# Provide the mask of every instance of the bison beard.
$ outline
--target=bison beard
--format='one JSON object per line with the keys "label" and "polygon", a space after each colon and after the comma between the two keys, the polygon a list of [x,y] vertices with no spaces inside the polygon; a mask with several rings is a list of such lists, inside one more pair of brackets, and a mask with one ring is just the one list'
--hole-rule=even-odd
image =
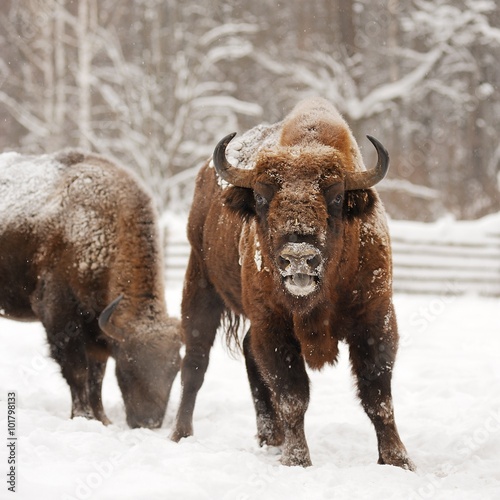
{"label": "bison beard", "polygon": [[[237,149],[249,168],[234,168],[227,159],[226,151],[235,134],[226,137],[214,148],[213,163],[208,163],[200,170],[188,224],[191,253],[187,271],[182,304],[182,327],[186,348],[182,369],[182,396],[172,440],[192,435],[192,419],[197,392],[202,385],[216,331],[225,314],[244,315],[252,324],[242,344],[257,418],[259,444],[282,446],[281,462],[286,465],[310,466],[311,462],[304,432],[304,417],[309,401],[309,383],[305,363],[315,370],[336,362],[340,339],[347,343],[362,405],[375,428],[378,441],[379,463],[415,470],[396,429],[391,392],[391,378],[398,342],[397,326],[392,303],[392,270],[390,245],[383,208],[373,186],[386,175],[389,155],[376,139],[370,138],[378,153],[377,166],[365,171],[358,147],[347,124],[332,105],[320,98],[301,102],[284,121],[269,128],[259,127],[245,134]],[[260,132],[265,141],[256,140]],[[230,184],[225,189],[220,180]]]}

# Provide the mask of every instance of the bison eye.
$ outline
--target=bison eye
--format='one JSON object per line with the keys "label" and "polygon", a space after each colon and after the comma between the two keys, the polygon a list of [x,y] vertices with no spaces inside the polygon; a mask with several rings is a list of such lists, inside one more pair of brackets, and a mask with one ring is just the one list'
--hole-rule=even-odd
{"label": "bison eye", "polygon": [[265,211],[267,211],[276,191],[276,186],[269,184],[261,182],[256,182],[254,189],[254,194],[255,206],[256,210],[260,210],[263,216]]}
{"label": "bison eye", "polygon": [[333,206],[337,207],[341,207],[343,203],[344,197],[342,193],[338,193],[331,202]]}
{"label": "bison eye", "polygon": [[331,217],[336,218],[341,212],[343,207],[344,201],[344,192],[343,185],[339,182],[328,187],[325,192],[325,197],[328,208],[328,211]]}
{"label": "bison eye", "polygon": [[268,205],[268,201],[265,197],[258,193],[254,193],[256,194],[254,195],[257,207],[262,208],[267,206]]}

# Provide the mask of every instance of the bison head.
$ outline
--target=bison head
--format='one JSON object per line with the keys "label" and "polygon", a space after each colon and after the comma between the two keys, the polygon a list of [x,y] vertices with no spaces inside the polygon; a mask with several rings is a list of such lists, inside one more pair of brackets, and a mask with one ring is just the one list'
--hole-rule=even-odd
{"label": "bison head", "polygon": [[225,195],[225,201],[232,207],[242,212],[247,217],[255,217],[262,250],[271,260],[274,274],[286,293],[296,298],[307,297],[320,290],[323,276],[327,267],[340,260],[344,225],[369,210],[373,206],[375,197],[370,188],[379,182],[387,173],[389,161],[388,153],[379,141],[372,137],[367,136],[378,152],[378,162],[372,170],[356,171],[351,155],[322,144],[282,146],[259,152],[254,169],[242,169],[234,167],[227,160],[225,150],[235,134],[231,134],[220,141],[214,151],[213,162],[219,176],[233,187]]}
{"label": "bison head", "polygon": [[103,311],[99,318],[99,326],[106,335],[114,340],[113,355],[116,361],[116,374],[118,382],[124,401],[128,425],[132,428],[140,427],[155,428],[161,427],[169,397],[172,384],[180,366],[180,325],[177,319],[152,315],[132,321],[122,328],[115,326],[111,321],[111,316],[121,300],[121,295]]}

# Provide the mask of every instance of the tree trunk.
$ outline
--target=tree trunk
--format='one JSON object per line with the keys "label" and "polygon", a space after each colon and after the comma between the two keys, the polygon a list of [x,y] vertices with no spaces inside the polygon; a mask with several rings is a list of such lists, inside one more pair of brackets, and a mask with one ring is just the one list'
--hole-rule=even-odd
{"label": "tree trunk", "polygon": [[93,6],[93,0],[80,0],[78,7],[78,77],[79,117],[78,123],[79,133],[79,147],[86,149],[90,149],[91,141],[91,118],[92,114],[91,109],[92,102],[91,95],[91,77],[92,49],[90,35],[89,31],[90,27],[91,10]]}

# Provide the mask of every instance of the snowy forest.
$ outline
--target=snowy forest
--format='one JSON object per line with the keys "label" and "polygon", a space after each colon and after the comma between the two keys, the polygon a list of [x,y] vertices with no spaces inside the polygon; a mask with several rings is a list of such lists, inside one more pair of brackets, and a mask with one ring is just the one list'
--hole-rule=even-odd
{"label": "snowy forest", "polygon": [[[59,500],[289,500],[331,499],[410,500],[500,500],[500,314],[500,0],[0,0],[0,151],[40,154],[74,147],[110,156],[134,170],[149,187],[159,212],[165,252],[165,295],[168,314],[179,318],[190,248],[186,236],[186,220],[198,171],[224,135],[283,119],[302,98],[318,95],[334,103],[350,125],[369,168],[375,165],[376,151],[365,135],[375,136],[390,151],[389,174],[377,187],[389,214],[394,282],[394,309],[384,317],[385,329],[397,311],[399,350],[391,384],[399,432],[417,471],[377,464],[378,448],[375,431],[358,398],[348,345],[339,341],[338,365],[307,371],[312,385],[305,426],[313,467],[283,467],[279,446],[258,444],[254,399],[248,383],[244,355],[227,348],[222,331],[214,343],[202,389],[197,397],[193,435],[176,443],[170,439],[181,400],[181,375],[174,380],[161,429],[130,428],[115,359],[108,359],[101,400],[111,424],[71,415],[72,396],[41,323],[8,320],[4,304],[0,304],[0,469],[0,498]],[[4,209],[20,232],[4,232],[3,278],[9,300],[22,290],[20,305],[36,282],[34,277],[11,286],[17,273],[51,260],[46,270],[36,274],[37,290],[30,296],[63,297],[62,305],[78,314],[53,336],[69,353],[85,323],[93,338],[99,333],[96,308],[79,307],[72,283],[97,261],[96,282],[107,280],[114,269],[103,264],[106,255],[131,267],[117,282],[140,288],[129,278],[143,254],[117,259],[119,247],[136,247],[129,225],[127,245],[116,238],[108,252],[98,246],[107,228],[95,230],[90,211],[79,211],[77,224],[66,224],[81,241],[89,235],[89,258],[61,258],[52,250],[74,241],[53,236],[33,260],[26,252],[42,237],[18,223],[15,196]],[[359,260],[359,275],[351,298],[327,283],[320,295],[341,298],[324,309],[333,320],[355,312],[349,321],[360,352],[364,334],[359,321],[370,303],[378,306],[387,299],[378,292],[363,307],[358,290],[388,273],[379,267],[370,275],[363,256],[379,250],[381,263],[388,261],[388,239],[377,239],[362,250],[372,229],[366,217],[359,246],[350,236],[344,249],[333,254]],[[93,343],[85,336],[88,373],[103,372],[101,347],[109,343],[115,355],[128,342],[152,353],[161,344],[142,330],[117,343],[101,335]],[[144,309],[128,308],[115,329],[126,332],[161,306],[146,301],[159,294],[157,286],[153,293],[136,292],[121,305],[144,299]],[[30,185],[29,215],[42,220],[40,185],[10,174],[17,184]],[[373,364],[366,358],[366,385],[392,367],[391,363]],[[378,343],[377,360],[391,359],[393,348],[370,336],[365,345]],[[209,273],[189,282],[189,287],[212,290]],[[347,333],[331,321],[332,347]],[[40,305],[45,317],[62,326],[65,318]],[[213,297],[199,309],[201,315],[223,302]],[[253,244],[255,266],[263,263],[258,237]],[[268,328],[273,334],[294,321],[283,319]],[[387,400],[380,398],[379,420],[388,418]],[[139,224],[147,241],[152,241],[151,224]],[[313,312],[288,314],[306,324]],[[127,351],[126,362],[148,372]],[[70,277],[66,285],[51,270]],[[122,289],[106,321],[124,295]],[[48,220],[39,232],[56,226]],[[49,286],[64,285],[56,295]],[[282,356],[290,368],[288,350]],[[249,300],[263,300],[260,292]]]}
{"label": "snowy forest", "polygon": [[367,163],[374,161],[374,152],[364,136],[369,133],[380,139],[392,155],[389,175],[379,188],[391,218],[430,221],[449,214],[459,219],[473,219],[500,210],[500,65],[500,11],[495,0],[320,0],[280,2],[275,0],[182,2],[175,0],[114,1],[110,0],[5,0],[0,3],[0,149],[40,154],[74,146],[113,156],[138,172],[153,191],[159,210],[187,211],[195,174],[220,138],[233,130],[241,133],[256,124],[280,120],[304,96],[319,95],[331,100],[345,116],[361,146]]}

